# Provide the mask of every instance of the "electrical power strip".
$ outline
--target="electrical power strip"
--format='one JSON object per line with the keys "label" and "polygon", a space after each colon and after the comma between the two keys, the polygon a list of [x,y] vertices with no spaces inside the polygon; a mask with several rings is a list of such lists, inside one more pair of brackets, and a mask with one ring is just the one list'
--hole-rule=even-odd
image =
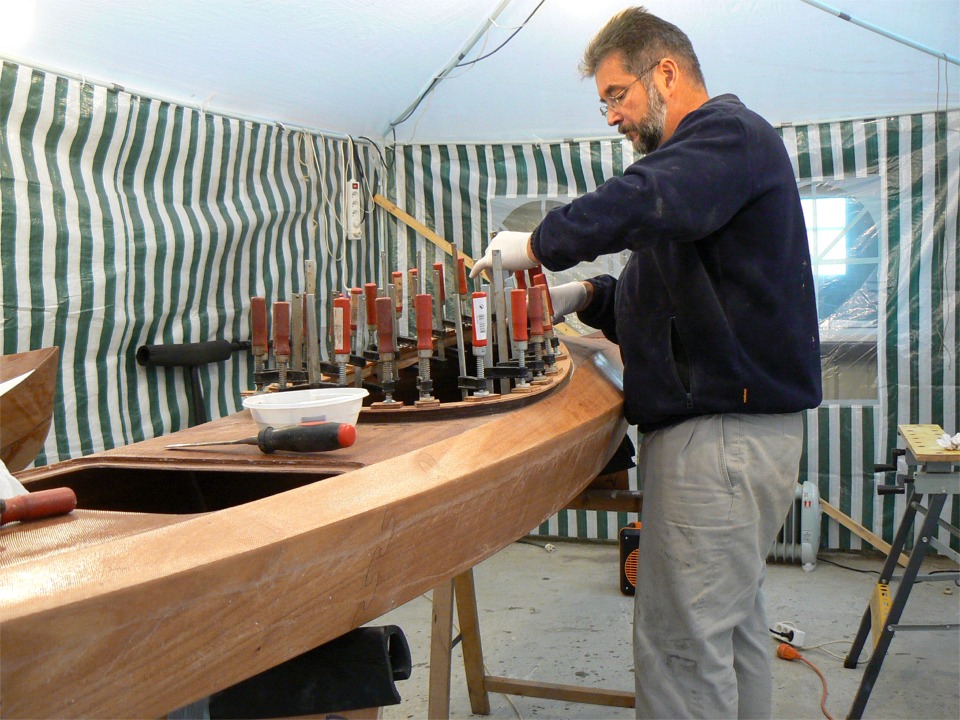
{"label": "electrical power strip", "polygon": [[362,236],[363,209],[361,205],[360,188],[359,182],[351,178],[347,183],[347,187],[345,197],[345,230],[347,239],[354,240],[360,240]]}
{"label": "electrical power strip", "polygon": [[795,647],[803,647],[806,637],[806,633],[798,628],[792,623],[787,622],[776,622],[770,632],[780,641],[786,642]]}

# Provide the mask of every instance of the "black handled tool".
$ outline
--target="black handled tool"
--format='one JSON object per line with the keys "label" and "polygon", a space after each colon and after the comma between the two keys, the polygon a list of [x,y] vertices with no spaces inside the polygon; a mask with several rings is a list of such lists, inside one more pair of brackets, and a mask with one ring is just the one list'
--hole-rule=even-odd
{"label": "black handled tool", "polygon": [[255,445],[264,453],[272,453],[278,450],[297,452],[314,452],[334,450],[351,446],[356,438],[356,429],[352,424],[325,422],[311,422],[279,428],[267,427],[260,431],[257,435],[238,440],[216,441],[185,443],[167,445],[167,449],[183,449],[206,446],[246,444]]}

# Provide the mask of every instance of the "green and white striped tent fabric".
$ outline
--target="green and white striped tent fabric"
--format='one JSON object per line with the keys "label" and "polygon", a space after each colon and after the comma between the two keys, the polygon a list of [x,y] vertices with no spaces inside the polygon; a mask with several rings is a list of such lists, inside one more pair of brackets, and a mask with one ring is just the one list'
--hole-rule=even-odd
{"label": "green and white striped tent fabric", "polygon": [[[205,113],[5,63],[0,76],[0,240],[2,244],[3,354],[52,345],[61,347],[61,370],[52,432],[38,463],[42,464],[129,443],[188,425],[187,389],[180,369],[144,369],[135,362],[136,349],[143,344],[249,339],[249,298],[256,294],[280,300],[301,289],[304,259],[318,260],[318,302],[325,307],[332,290],[358,284],[371,275],[376,261],[371,242],[345,242],[340,221],[344,183],[350,164],[350,145],[345,141]],[[215,417],[238,410],[241,390],[249,388],[252,366],[246,353],[237,353],[227,364],[204,366],[201,377],[209,414]],[[357,154],[374,177],[378,171],[369,146],[357,146]],[[367,226],[375,233],[377,216]]]}
{"label": "green and white striped tent fabric", "polygon": [[[134,355],[140,344],[249,339],[249,297],[264,294],[272,303],[302,289],[304,259],[318,261],[318,315],[325,317],[334,291],[380,279],[379,255],[386,251],[392,267],[408,268],[419,251],[431,262],[441,257],[434,247],[369,203],[362,241],[346,241],[339,217],[346,179],[355,176],[471,255],[479,255],[489,235],[524,205],[564,202],[595,187],[636,159],[627,143],[609,139],[536,144],[398,145],[382,154],[369,143],[221,116],[34,70],[7,61],[0,76],[0,238],[3,354],[59,344],[61,369],[53,427],[39,464],[74,457],[180,429],[188,424],[187,387],[181,370],[138,367]],[[959,430],[957,357],[959,113],[955,111],[781,129],[800,182],[876,176],[881,195],[880,236],[879,338],[876,398],[868,402],[832,401],[809,413],[801,479],[816,479],[823,496],[870,529],[889,539],[902,508],[902,497],[876,498],[872,462],[885,460],[899,423],[934,422]],[[252,380],[251,359],[241,351],[227,362],[203,367],[200,374],[210,416],[233,413]],[[569,510],[549,520],[539,531],[553,535],[612,538],[629,517]],[[860,539],[826,522],[823,540],[829,547],[860,548]],[[956,499],[945,512],[956,525],[960,514]],[[603,271],[615,271],[620,257],[606,258]]]}

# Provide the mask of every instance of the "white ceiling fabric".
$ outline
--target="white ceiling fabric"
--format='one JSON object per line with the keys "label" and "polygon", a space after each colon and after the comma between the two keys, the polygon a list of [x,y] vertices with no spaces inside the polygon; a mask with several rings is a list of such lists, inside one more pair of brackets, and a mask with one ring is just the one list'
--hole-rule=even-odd
{"label": "white ceiling fabric", "polygon": [[[373,139],[393,138],[388,128],[448,64],[500,3],[494,0],[31,0],[0,0],[0,57],[215,111]],[[711,95],[732,92],[775,125],[922,112],[960,106],[960,67],[843,20],[799,0],[646,0],[645,7],[683,28],[697,49]],[[526,26],[496,54],[470,67],[454,69],[395,132],[401,142],[531,141],[612,136],[598,112],[594,81],[580,79],[577,67],[586,43],[611,15],[630,4],[619,0],[547,0]],[[960,2],[956,0],[836,0],[826,3],[863,21],[955,57],[960,55]],[[511,0],[493,27],[464,58],[470,60],[499,46],[536,6],[539,0]]]}

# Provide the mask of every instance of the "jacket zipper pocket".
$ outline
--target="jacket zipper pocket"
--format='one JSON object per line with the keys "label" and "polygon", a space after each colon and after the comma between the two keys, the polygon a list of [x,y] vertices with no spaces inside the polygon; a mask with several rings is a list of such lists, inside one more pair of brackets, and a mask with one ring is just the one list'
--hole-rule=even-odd
{"label": "jacket zipper pocket", "polygon": [[675,317],[670,317],[670,347],[671,355],[676,375],[685,393],[686,399],[686,406],[689,410],[693,408],[693,402],[691,388],[691,381],[689,365],[686,353],[682,342],[679,335]]}

